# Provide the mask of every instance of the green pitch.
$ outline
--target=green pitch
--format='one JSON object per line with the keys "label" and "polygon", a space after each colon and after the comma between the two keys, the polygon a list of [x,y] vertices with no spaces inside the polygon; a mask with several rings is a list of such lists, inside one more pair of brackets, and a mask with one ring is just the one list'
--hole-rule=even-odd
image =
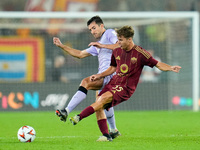
{"label": "green pitch", "polygon": [[[68,120],[66,123],[61,122],[55,115],[54,112],[0,112],[0,150],[20,150],[24,149],[29,150],[54,150],[52,149],[61,150],[65,149],[68,150],[200,150],[200,112],[196,113],[188,111],[178,111],[174,112],[168,111],[148,111],[142,112],[126,111],[128,112],[120,111],[115,111],[117,126],[122,135],[111,142],[95,142],[101,134],[97,126],[95,115],[93,115],[83,120],[75,126],[71,125]],[[17,132],[20,127],[25,125],[33,126],[36,131],[36,138],[34,142],[30,143],[20,143],[17,138]],[[74,113],[69,115],[74,116]]]}

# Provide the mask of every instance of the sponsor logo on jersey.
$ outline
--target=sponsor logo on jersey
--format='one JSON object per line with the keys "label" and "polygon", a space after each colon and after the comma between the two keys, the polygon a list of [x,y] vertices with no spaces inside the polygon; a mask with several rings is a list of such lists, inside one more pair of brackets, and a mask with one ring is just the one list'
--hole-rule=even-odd
{"label": "sponsor logo on jersey", "polygon": [[120,57],[118,56],[117,55],[116,60],[120,60]]}
{"label": "sponsor logo on jersey", "polygon": [[120,67],[120,71],[123,73],[127,73],[128,71],[128,65],[126,64],[122,64]]}

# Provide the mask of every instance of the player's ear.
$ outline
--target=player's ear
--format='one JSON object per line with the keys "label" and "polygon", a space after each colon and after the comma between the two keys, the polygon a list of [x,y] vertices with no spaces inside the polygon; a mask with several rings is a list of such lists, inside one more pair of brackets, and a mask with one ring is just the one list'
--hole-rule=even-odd
{"label": "player's ear", "polygon": [[101,24],[100,27],[103,28],[104,28],[104,24]]}
{"label": "player's ear", "polygon": [[127,39],[129,40],[127,41],[132,42],[132,38],[131,37]]}

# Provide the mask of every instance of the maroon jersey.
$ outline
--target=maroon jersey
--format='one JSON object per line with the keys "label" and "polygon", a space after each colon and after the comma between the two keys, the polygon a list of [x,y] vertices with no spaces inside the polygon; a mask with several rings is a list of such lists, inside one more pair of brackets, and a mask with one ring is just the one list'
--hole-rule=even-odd
{"label": "maroon jersey", "polygon": [[99,94],[100,95],[101,95],[107,91],[109,91],[113,94],[113,98],[112,105],[108,107],[114,106],[130,98],[131,96],[134,92],[136,88],[139,81],[139,78],[141,74],[142,70],[145,64],[146,65],[152,67],[153,67],[159,62],[153,58],[146,50],[139,46],[135,45],[134,46],[130,51],[126,51],[120,48],[115,49],[112,54],[111,60],[111,64],[109,65],[117,67],[116,68],[116,73],[110,81]]}

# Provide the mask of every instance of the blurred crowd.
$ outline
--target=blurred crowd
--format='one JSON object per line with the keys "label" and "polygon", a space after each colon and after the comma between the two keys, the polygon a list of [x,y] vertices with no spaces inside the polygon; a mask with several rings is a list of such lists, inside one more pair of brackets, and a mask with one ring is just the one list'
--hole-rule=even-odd
{"label": "blurred crowd", "polygon": [[[200,0],[188,0],[183,2],[183,0],[150,0],[146,1],[136,0],[22,0],[18,1],[14,0],[0,0],[0,11],[81,11],[79,12],[86,11],[200,11]],[[98,66],[96,59],[94,65],[89,61],[84,61],[84,63],[67,55],[62,51],[55,47],[52,42],[52,36],[58,36],[58,30],[31,30],[26,28],[20,29],[4,29],[0,28],[0,34],[2,36],[17,35],[22,37],[26,37],[30,35],[36,36],[39,35],[44,39],[45,47],[45,55],[46,81],[58,81],[67,83],[72,79],[79,79],[89,75],[85,73],[91,72],[89,74],[95,73],[94,67],[90,67],[90,65]],[[151,52],[155,50],[155,52],[157,55],[156,48],[151,46],[156,42],[156,44],[164,45],[164,39],[158,36],[158,32],[156,32],[155,26],[149,26],[147,27],[138,29],[135,27],[136,34],[138,34],[134,40],[136,44],[145,43],[141,40],[148,38],[153,44],[151,45],[144,45],[144,46],[152,48]],[[60,33],[59,37],[65,41],[69,38],[68,43],[63,43],[71,46],[81,50],[86,47],[91,40],[91,38],[86,40],[85,35],[89,35],[88,31],[76,32],[78,33],[70,32],[68,34]],[[156,78],[161,73],[156,70],[150,70],[154,72],[148,72],[148,69],[144,69],[144,74],[141,79],[141,82],[145,82],[152,81],[157,82],[158,78],[156,79],[152,79],[155,74]],[[75,71],[74,65],[79,67],[80,71],[84,68],[83,66],[87,65],[89,70],[82,70],[82,75]],[[50,22],[57,22],[61,23],[65,20],[58,20],[51,19]],[[159,30],[159,34],[160,35],[165,35],[165,33],[162,34],[163,29]],[[151,34],[156,34],[153,39],[148,35],[153,35]],[[145,77],[146,75],[150,75],[149,77]],[[30,19],[25,21],[31,21]],[[84,23],[85,27],[86,25],[85,21]],[[156,28],[159,29],[159,25]],[[160,42],[159,40],[154,38],[159,38]]]}
{"label": "blurred crowd", "polygon": [[[0,10],[3,11],[22,11],[27,10],[27,5],[33,1],[35,3],[39,2],[41,6],[44,4],[48,7],[39,7],[32,9],[32,11],[46,11],[44,10],[50,11],[66,11],[67,8],[63,10],[63,8],[59,9],[51,9],[50,4],[54,4],[58,1],[64,6],[68,5],[70,3],[93,3],[97,6],[95,6],[96,11],[196,11],[194,10],[199,11],[200,9],[200,0],[188,0],[183,2],[183,0],[150,0],[143,2],[145,1],[137,0],[87,0],[22,0],[18,1],[14,0],[1,0],[0,3]],[[73,8],[74,10],[75,11],[77,10],[77,6]],[[74,11],[73,10],[69,9],[67,10],[72,11]]]}

